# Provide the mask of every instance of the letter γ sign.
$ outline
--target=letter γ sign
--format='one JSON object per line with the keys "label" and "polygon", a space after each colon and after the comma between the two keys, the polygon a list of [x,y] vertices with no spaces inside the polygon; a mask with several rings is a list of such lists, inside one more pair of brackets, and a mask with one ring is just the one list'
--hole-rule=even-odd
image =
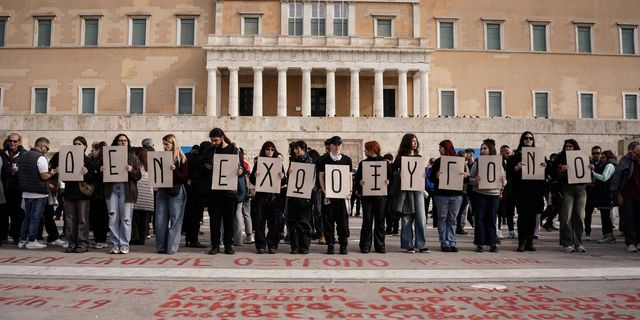
{"label": "letter \u03b3 sign", "polygon": [[401,156],[401,191],[424,191],[425,185],[425,158],[421,157],[417,157]]}

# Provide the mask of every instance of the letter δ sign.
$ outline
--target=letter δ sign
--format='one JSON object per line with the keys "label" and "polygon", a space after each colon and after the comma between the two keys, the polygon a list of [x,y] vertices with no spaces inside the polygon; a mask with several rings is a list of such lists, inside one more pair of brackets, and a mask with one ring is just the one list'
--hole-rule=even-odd
{"label": "letter \u03b4 sign", "polygon": [[348,198],[351,194],[352,180],[352,176],[348,165],[325,165],[325,194],[327,198],[340,199],[344,199]]}
{"label": "letter \u03b4 sign", "polygon": [[497,189],[502,187],[502,182],[500,181],[500,177],[504,177],[504,173],[502,165],[502,156],[498,155],[481,155],[478,159],[478,177],[480,177],[480,180],[478,184],[478,189]]}
{"label": "letter \u03b4 sign", "polygon": [[425,171],[425,159],[422,157],[415,157],[401,156],[401,191],[424,191],[425,185],[425,179],[424,175]]}
{"label": "letter \u03b4 sign", "polygon": [[119,182],[124,182],[128,181],[128,173],[126,168],[127,164],[127,146],[105,146],[103,149],[103,159],[104,169],[103,174],[104,182],[110,183]]}
{"label": "letter \u03b4 sign", "polygon": [[522,168],[522,180],[545,180],[545,168],[546,164],[544,158],[544,150],[540,147],[522,147],[522,163],[524,164]]}
{"label": "letter \u03b4 sign", "polygon": [[239,159],[237,154],[215,154],[213,158],[212,181],[212,190],[230,190],[237,191],[238,178],[237,171],[239,167]]}
{"label": "letter \u03b4 sign", "polygon": [[171,151],[159,151],[155,152],[147,152],[148,165],[149,183],[151,188],[169,188],[173,186],[173,172],[170,168],[171,164],[173,163]]}
{"label": "letter \u03b4 sign", "polygon": [[290,162],[290,169],[291,171],[288,176],[287,196],[290,197],[310,199],[315,182],[315,165],[306,163]]}
{"label": "letter \u03b4 sign", "polygon": [[275,193],[280,193],[281,179],[279,174],[282,172],[282,159],[278,158],[258,157],[257,163],[255,188],[256,192]]}
{"label": "letter \u03b4 sign", "polygon": [[[361,165],[362,165],[362,180],[364,181],[364,185],[362,187],[363,192],[363,196],[387,196],[387,185],[385,182],[387,179],[387,161],[363,161]],[[356,183],[360,183],[358,180]]]}
{"label": "letter \u03b4 sign", "polygon": [[58,166],[59,177],[61,181],[83,181],[82,169],[84,166],[84,146],[80,145],[69,145],[65,146],[61,146],[59,152],[59,168]]}
{"label": "letter \u03b4 sign", "polygon": [[589,162],[589,158],[583,151],[579,150],[570,150],[566,151],[568,184],[590,183],[592,182],[590,169],[588,168]]}
{"label": "letter \u03b4 sign", "polygon": [[463,189],[464,180],[465,158],[456,156],[441,156],[441,163],[440,172],[442,173],[439,177],[439,181],[438,188],[444,190],[453,190],[462,191]]}

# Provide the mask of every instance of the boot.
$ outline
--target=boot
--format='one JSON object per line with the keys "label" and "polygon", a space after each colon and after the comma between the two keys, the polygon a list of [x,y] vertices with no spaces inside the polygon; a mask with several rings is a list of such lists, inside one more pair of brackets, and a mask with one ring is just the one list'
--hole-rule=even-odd
{"label": "boot", "polygon": [[523,239],[518,239],[518,246],[516,250],[518,251],[516,252],[523,252],[525,251],[525,247],[523,246],[525,246],[524,241]]}
{"label": "boot", "polygon": [[326,244],[326,240],[325,239],[324,234],[320,234],[318,242],[318,244],[322,245]]}

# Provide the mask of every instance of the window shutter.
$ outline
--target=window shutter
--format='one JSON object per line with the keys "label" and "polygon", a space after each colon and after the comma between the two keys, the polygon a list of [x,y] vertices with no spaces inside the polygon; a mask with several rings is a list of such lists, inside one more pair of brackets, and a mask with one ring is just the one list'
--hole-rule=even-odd
{"label": "window shutter", "polygon": [[95,113],[95,89],[93,88],[83,88],[82,91],[82,113],[85,114],[90,114]]}
{"label": "window shutter", "polygon": [[190,88],[181,88],[180,87],[179,92],[178,113],[181,114],[192,114],[192,89]]}
{"label": "window shutter", "polygon": [[579,26],[578,29],[578,51],[581,53],[590,53],[592,49],[591,48],[591,28],[586,26]]}
{"label": "window shutter", "polygon": [[591,94],[581,94],[580,98],[581,102],[581,114],[582,118],[594,118],[593,105],[593,95]]}
{"label": "window shutter", "polygon": [[533,50],[536,51],[547,51],[546,42],[546,25],[534,25],[533,28]]}
{"label": "window shutter", "polygon": [[621,28],[622,48],[622,53],[625,54],[635,54],[635,45],[634,32],[634,28]]}
{"label": "window shutter", "polygon": [[454,48],[453,33],[453,22],[440,22],[440,48],[450,49]]}
{"label": "window shutter", "polygon": [[38,47],[49,47],[51,44],[51,28],[52,20],[48,19],[42,19],[38,20]]}
{"label": "window shutter", "polygon": [[452,91],[441,91],[441,115],[444,116],[454,116],[455,114],[455,103],[454,98],[455,100],[454,92]]}
{"label": "window shutter", "polygon": [[638,119],[637,98],[639,97],[636,95],[625,95],[624,104],[625,102],[625,119]]}
{"label": "window shutter", "polygon": [[5,30],[6,20],[0,19],[0,47],[4,47],[5,45]]}
{"label": "window shutter", "polygon": [[488,94],[489,110],[489,116],[497,117],[501,117],[502,115],[502,93],[500,92],[489,92]]}
{"label": "window shutter", "polygon": [[35,91],[35,113],[47,113],[47,101],[48,89],[46,88],[36,88]]}
{"label": "window shutter", "polygon": [[133,19],[132,22],[132,45],[146,45],[146,19]]}
{"label": "window shutter", "polygon": [[489,23],[486,25],[487,31],[486,29],[487,35],[487,49],[492,50],[501,50],[501,45],[500,24],[494,23]]}
{"label": "window shutter", "polygon": [[538,117],[542,117],[547,118],[549,117],[548,102],[548,94],[546,93],[535,93],[535,116]]}
{"label": "window shutter", "polygon": [[186,45],[184,46],[194,45],[194,36],[195,20],[193,19],[180,19],[181,25],[180,45]]}
{"label": "window shutter", "polygon": [[132,114],[142,114],[144,111],[143,104],[144,106],[144,89],[142,88],[131,88],[130,91],[130,103],[129,112]]}

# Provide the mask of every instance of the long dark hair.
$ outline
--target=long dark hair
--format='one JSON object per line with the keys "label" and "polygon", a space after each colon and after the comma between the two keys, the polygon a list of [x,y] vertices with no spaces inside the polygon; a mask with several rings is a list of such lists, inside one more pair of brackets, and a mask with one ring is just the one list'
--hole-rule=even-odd
{"label": "long dark hair", "polygon": [[112,142],[111,146],[116,146],[118,145],[118,141],[121,136],[123,136],[127,139],[127,143],[128,149],[131,149],[132,147],[131,141],[129,137],[125,134],[123,133],[119,133],[121,134],[116,135]]}
{"label": "long dark hair", "polygon": [[495,140],[491,139],[485,139],[484,141],[483,139],[483,144],[486,145],[489,150],[491,156],[492,155],[496,155],[497,153],[496,149]]}
{"label": "long dark hair", "polygon": [[572,145],[574,149],[572,150],[580,150],[580,147],[578,143],[575,139],[566,139],[563,144],[563,151],[567,151],[566,150],[565,146],[568,144]]}
{"label": "long dark hair", "polygon": [[275,149],[272,157],[274,158],[278,157],[279,152],[278,152],[276,147],[274,143],[271,141],[268,141],[264,142],[259,153],[259,156],[262,157],[267,157],[266,153],[266,149],[271,148]]}
{"label": "long dark hair", "polygon": [[216,127],[211,130],[209,134],[209,137],[220,137],[228,144],[232,144],[232,142],[226,135],[222,129]]}
{"label": "long dark hair", "polygon": [[411,146],[412,144],[412,140],[415,138],[417,141],[417,147],[415,151],[416,155],[417,154],[419,153],[420,145],[419,141],[416,135],[415,135],[411,133],[406,133],[403,137],[397,152],[397,156],[395,157],[402,156],[407,156],[412,154]]}
{"label": "long dark hair", "polygon": [[518,146],[516,150],[519,151],[521,151],[522,147],[524,147],[524,141],[527,134],[531,135],[533,138],[532,148],[533,147],[535,147],[535,137],[532,132],[528,131],[526,131],[521,134]]}

